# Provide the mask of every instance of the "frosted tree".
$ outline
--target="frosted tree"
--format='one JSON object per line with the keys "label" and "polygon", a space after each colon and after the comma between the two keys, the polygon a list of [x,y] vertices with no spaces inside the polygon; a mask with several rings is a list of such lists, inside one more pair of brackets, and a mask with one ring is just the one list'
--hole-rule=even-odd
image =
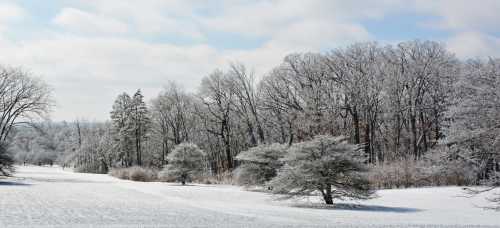
{"label": "frosted tree", "polygon": [[231,64],[231,68],[228,74],[228,83],[232,92],[234,93],[235,97],[233,104],[235,113],[243,120],[246,126],[246,131],[249,137],[249,143],[256,146],[258,142],[264,143],[265,137],[257,105],[259,100],[256,92],[255,83],[255,78],[253,73],[249,73],[244,65],[234,63],[236,64]]}
{"label": "frosted tree", "polygon": [[136,159],[137,165],[142,166],[142,145],[146,138],[146,134],[150,123],[149,113],[146,105],[143,100],[143,96],[141,90],[137,90],[132,99],[131,108],[130,106],[131,113],[129,121],[130,126],[129,126],[133,136],[135,145]]}
{"label": "frosted tree", "polygon": [[39,117],[44,117],[49,111],[52,105],[51,92],[50,88],[41,80],[22,70],[15,68],[4,67],[0,66],[0,143],[3,147],[0,151],[0,174],[6,174],[11,170],[12,159],[7,151],[8,136],[16,124],[29,121]]}
{"label": "frosted tree", "polygon": [[166,174],[171,177],[175,178],[179,181],[184,185],[188,181],[202,173],[204,169],[204,159],[205,153],[196,145],[192,143],[181,143],[175,147],[173,151],[167,156],[168,164],[165,170]]}
{"label": "frosted tree", "polygon": [[285,164],[280,170],[277,176],[270,181],[269,185],[273,187],[273,193],[279,194],[283,194],[287,197],[306,196],[313,194],[317,192],[321,194],[326,204],[333,204],[333,199],[351,198],[356,199],[368,199],[372,194],[368,180],[361,173],[367,171],[364,166],[362,157],[359,150],[360,146],[346,143],[346,139],[342,137],[321,136],[320,135],[309,141],[293,144],[288,150],[288,152],[282,160]]}
{"label": "frosted tree", "polygon": [[116,98],[115,102],[112,107],[111,116],[113,132],[115,141],[117,143],[116,147],[122,161],[122,165],[127,167],[132,165],[132,156],[130,153],[132,150],[132,139],[130,135],[130,117],[131,113],[130,106],[131,108],[132,98],[126,93],[122,93]]}
{"label": "frosted tree", "polygon": [[[476,171],[478,183],[491,186],[491,188],[484,190],[471,189],[471,193],[479,193],[493,189],[500,186],[500,152],[498,149],[500,146],[500,59],[491,59],[487,61],[475,60],[468,61],[463,67],[462,77],[457,83],[453,101],[447,116],[450,120],[449,127],[446,132],[447,136],[445,141],[448,147],[452,148],[447,155],[451,161],[462,161],[467,165],[462,168]],[[497,203],[496,209],[500,210],[500,196],[490,199]]]}
{"label": "frosted tree", "polygon": [[203,122],[204,130],[210,134],[215,140],[222,142],[216,144],[224,154],[224,161],[219,161],[220,164],[216,165],[221,167],[223,171],[231,170],[232,171],[234,167],[234,161],[233,157],[235,153],[233,145],[235,145],[234,128],[235,121],[233,119],[232,110],[233,108],[234,94],[232,90],[228,79],[228,75],[218,69],[208,76],[202,79],[199,96],[202,104],[197,111]]}
{"label": "frosted tree", "polygon": [[446,141],[449,146],[458,146],[458,155],[466,158],[476,166],[479,170],[479,175],[480,179],[489,179],[490,175],[495,175],[494,172],[500,172],[500,154],[498,150],[500,142],[500,60],[490,60],[486,62],[477,60],[466,63],[463,70],[463,77],[457,83],[453,104],[449,110],[450,126],[447,131],[447,137]]}
{"label": "frosted tree", "polygon": [[181,87],[171,81],[159,95],[157,98],[153,99],[151,109],[151,132],[153,135],[153,140],[157,141],[160,149],[160,165],[164,165],[166,161],[166,157],[169,152],[174,146],[186,141],[189,141],[196,129],[196,116],[194,113],[194,97],[184,91]]}
{"label": "frosted tree", "polygon": [[278,170],[282,165],[282,161],[279,160],[285,155],[288,145],[276,144],[264,145],[259,145],[239,153],[235,158],[242,163],[235,171],[235,176],[239,184],[246,185],[262,185],[276,176]]}

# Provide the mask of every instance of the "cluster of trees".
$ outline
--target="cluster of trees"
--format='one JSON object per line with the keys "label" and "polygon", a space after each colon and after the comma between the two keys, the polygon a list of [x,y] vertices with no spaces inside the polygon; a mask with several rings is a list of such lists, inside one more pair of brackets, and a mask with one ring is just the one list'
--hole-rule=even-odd
{"label": "cluster of trees", "polygon": [[[372,167],[379,167],[402,161],[420,161],[434,159],[444,168],[458,165],[469,172],[473,170],[476,183],[487,182],[497,177],[500,167],[500,59],[460,61],[439,42],[417,40],[384,46],[374,43],[360,43],[323,53],[299,53],[286,56],[283,62],[257,80],[256,76],[242,64],[231,64],[227,70],[216,70],[202,79],[200,89],[192,93],[171,82],[147,106],[139,90],[131,97],[125,93],[117,96],[109,123],[88,123],[84,128],[78,123],[64,125],[72,132],[65,135],[76,139],[55,141],[72,143],[64,153],[64,161],[89,172],[107,172],[109,168],[135,165],[160,168],[169,164],[169,157],[180,143],[189,142],[196,144],[204,153],[202,161],[208,175],[218,176],[236,170],[244,183],[262,183],[287,174],[279,174],[287,154],[301,143],[315,143],[319,135],[343,136],[346,142],[357,146],[362,156],[356,159],[351,168],[357,172],[363,170],[358,161]],[[248,162],[255,153],[263,155],[264,163]],[[289,162],[287,166],[301,168]],[[363,185],[361,180],[355,184]]]}
{"label": "cluster of trees", "polygon": [[45,116],[48,112],[52,104],[50,87],[41,80],[30,73],[18,68],[0,66],[0,175],[9,175],[13,170],[12,166],[13,162],[12,154],[9,151],[10,141],[12,141],[11,133],[17,125]]}
{"label": "cluster of trees", "polygon": [[116,150],[122,166],[128,167],[134,165],[142,166],[143,162],[142,154],[143,154],[143,143],[146,139],[146,135],[149,123],[149,113],[140,90],[139,90],[131,97],[126,93],[119,95],[115,101],[111,115],[113,136],[116,143]]}
{"label": "cluster of trees", "polygon": [[365,163],[366,159],[363,155],[362,146],[348,143],[345,137],[336,137],[321,135],[317,135],[313,139],[288,145],[281,144],[259,145],[241,153],[235,158],[243,162],[237,169],[235,173],[239,184],[255,186],[266,185],[274,193],[287,197],[306,196],[319,192],[326,204],[333,204],[333,200],[346,198],[357,199],[369,199],[373,193],[370,183],[365,174],[368,169]]}

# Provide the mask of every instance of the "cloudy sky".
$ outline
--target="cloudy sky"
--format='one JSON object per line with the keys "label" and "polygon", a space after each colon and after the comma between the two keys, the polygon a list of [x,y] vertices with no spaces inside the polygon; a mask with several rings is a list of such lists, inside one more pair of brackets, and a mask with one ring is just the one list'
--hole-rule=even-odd
{"label": "cloudy sky", "polygon": [[85,118],[89,120],[107,120],[114,99],[118,93],[125,91],[132,93],[140,87],[148,99],[156,95],[167,82],[173,80],[193,91],[198,87],[201,78],[217,68],[224,68],[232,61],[242,62],[261,75],[280,62],[287,53],[302,51],[322,51],[360,41],[377,41],[385,44],[414,39],[431,39],[445,43],[459,57],[500,56],[500,0],[376,0],[225,0],[216,1],[188,0],[68,0],[37,1],[33,0],[0,0],[0,64],[22,67],[43,78],[53,87],[57,105],[51,117],[56,120],[72,120],[76,118]]}

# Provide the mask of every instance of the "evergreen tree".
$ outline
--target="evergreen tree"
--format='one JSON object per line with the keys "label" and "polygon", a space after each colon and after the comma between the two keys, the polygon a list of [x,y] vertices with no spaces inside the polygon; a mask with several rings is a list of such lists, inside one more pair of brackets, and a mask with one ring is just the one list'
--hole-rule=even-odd
{"label": "evergreen tree", "polygon": [[150,122],[148,110],[146,105],[143,100],[143,96],[140,89],[134,94],[132,99],[131,110],[130,123],[132,134],[134,139],[137,165],[142,166],[142,145],[145,140],[148,127]]}
{"label": "evergreen tree", "polygon": [[299,196],[306,196],[318,192],[321,194],[326,204],[333,204],[333,199],[336,198],[340,199],[344,198],[363,199],[369,198],[372,193],[369,182],[361,174],[365,169],[360,151],[360,147],[356,145],[346,143],[346,139],[342,137],[321,136],[320,135],[309,141],[293,144],[289,149],[283,160],[285,164],[278,174],[270,183],[273,188],[273,193],[280,194],[284,194],[290,197]]}
{"label": "evergreen tree", "polygon": [[235,159],[238,160],[242,163],[235,171],[235,176],[238,183],[244,185],[261,185],[275,177],[278,169],[282,166],[282,162],[280,160],[286,153],[287,146],[281,144],[276,143],[268,145],[260,145],[249,149],[240,153]]}
{"label": "evergreen tree", "polygon": [[123,93],[118,96],[113,106],[111,113],[112,126],[113,130],[114,138],[117,143],[115,147],[122,161],[122,165],[127,167],[132,165],[132,159],[130,153],[132,149],[132,139],[130,135],[130,129],[131,109],[132,99],[127,93]]}
{"label": "evergreen tree", "polygon": [[167,158],[169,163],[166,167],[166,172],[168,176],[173,177],[180,181],[183,185],[194,177],[201,174],[203,170],[203,168],[205,153],[194,144],[190,143],[182,143],[177,145],[173,151],[169,154]]}

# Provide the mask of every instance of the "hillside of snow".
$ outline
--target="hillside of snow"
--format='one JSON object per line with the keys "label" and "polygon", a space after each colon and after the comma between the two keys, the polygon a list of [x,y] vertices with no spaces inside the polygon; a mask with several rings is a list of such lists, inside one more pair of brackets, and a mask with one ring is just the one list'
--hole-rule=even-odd
{"label": "hillside of snow", "polygon": [[482,209],[489,204],[485,199],[490,193],[467,198],[461,187],[422,188],[418,189],[384,190],[377,192],[378,197],[367,201],[355,202],[340,202],[334,207],[324,207],[316,198],[297,200],[279,201],[267,193],[251,191],[246,191],[239,187],[222,185],[197,185],[182,186],[177,184],[153,182],[147,183],[120,180],[107,175],[75,173],[58,168],[28,166],[18,167],[15,177],[0,180],[0,227],[260,227],[444,227],[500,227],[500,212]]}

